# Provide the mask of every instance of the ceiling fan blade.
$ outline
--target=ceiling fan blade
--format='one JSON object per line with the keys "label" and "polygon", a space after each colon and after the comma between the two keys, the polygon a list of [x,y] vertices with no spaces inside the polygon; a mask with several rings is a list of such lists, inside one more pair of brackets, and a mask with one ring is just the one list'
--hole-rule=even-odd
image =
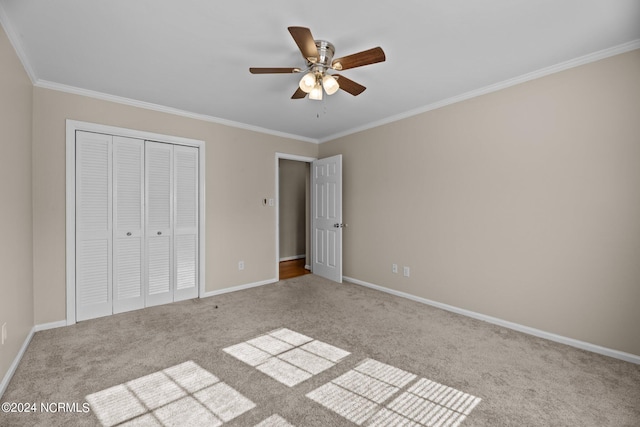
{"label": "ceiling fan blade", "polygon": [[339,85],[339,88],[349,93],[354,96],[356,96],[360,94],[366,90],[366,87],[359,84],[343,76],[336,74],[332,76],[336,77]]}
{"label": "ceiling fan blade", "polygon": [[292,99],[302,99],[306,97],[307,93],[302,90],[303,89],[298,88],[291,98]]}
{"label": "ceiling fan blade", "polygon": [[289,31],[300,50],[304,58],[312,62],[317,62],[319,54],[313,37],[310,30],[305,27],[288,27]]}
{"label": "ceiling fan blade", "polygon": [[288,73],[295,73],[300,72],[300,68],[260,68],[252,67],[248,70],[253,74],[267,74]]}
{"label": "ceiling fan blade", "polygon": [[332,67],[338,71],[368,65],[385,61],[386,59],[384,51],[379,46],[368,50],[336,59],[332,60]]}

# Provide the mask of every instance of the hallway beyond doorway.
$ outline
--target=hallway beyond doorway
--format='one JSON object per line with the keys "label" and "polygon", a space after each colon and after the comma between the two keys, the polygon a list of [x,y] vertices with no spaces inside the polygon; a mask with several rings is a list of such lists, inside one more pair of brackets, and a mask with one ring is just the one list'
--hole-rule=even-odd
{"label": "hallway beyond doorway", "polygon": [[279,263],[279,280],[283,280],[300,276],[311,273],[309,270],[305,269],[305,258],[295,260],[283,261]]}

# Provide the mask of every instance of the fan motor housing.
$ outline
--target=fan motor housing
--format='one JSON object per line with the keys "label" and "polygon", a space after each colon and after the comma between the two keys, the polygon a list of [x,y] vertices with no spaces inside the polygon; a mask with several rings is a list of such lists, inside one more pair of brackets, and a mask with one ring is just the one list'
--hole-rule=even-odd
{"label": "fan motor housing", "polygon": [[308,62],[308,66],[314,66],[321,67],[327,69],[331,67],[331,63],[335,52],[335,48],[333,44],[327,41],[321,40],[315,40],[315,43],[318,50],[318,57],[317,61],[313,62]]}

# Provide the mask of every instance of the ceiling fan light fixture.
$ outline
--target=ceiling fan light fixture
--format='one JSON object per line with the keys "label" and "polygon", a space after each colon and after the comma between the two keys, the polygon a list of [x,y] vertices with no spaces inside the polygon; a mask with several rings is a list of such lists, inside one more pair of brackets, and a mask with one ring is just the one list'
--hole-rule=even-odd
{"label": "ceiling fan light fixture", "polygon": [[317,81],[315,74],[311,72],[309,72],[302,77],[299,83],[299,85],[300,89],[304,91],[305,93],[309,93],[313,90],[316,85]]}
{"label": "ceiling fan light fixture", "polygon": [[339,85],[335,77],[333,77],[333,76],[328,74],[323,77],[322,82],[324,89],[328,95],[332,95],[338,91],[339,87]]}
{"label": "ceiling fan light fixture", "polygon": [[299,81],[297,89],[290,99],[303,99],[307,97],[314,100],[322,100],[325,94],[330,95],[334,94],[340,89],[354,96],[359,95],[367,88],[339,74],[327,74],[333,70],[338,71],[360,67],[385,61],[386,57],[382,48],[377,47],[335,59],[334,60],[335,48],[333,44],[325,40],[315,40],[307,27],[292,26],[287,28],[306,62],[305,68],[269,67],[249,67],[250,74],[278,74],[297,73],[304,74]]}
{"label": "ceiling fan light fixture", "polygon": [[322,100],[323,98],[323,90],[321,84],[318,82],[313,88],[309,94],[309,98],[313,100]]}

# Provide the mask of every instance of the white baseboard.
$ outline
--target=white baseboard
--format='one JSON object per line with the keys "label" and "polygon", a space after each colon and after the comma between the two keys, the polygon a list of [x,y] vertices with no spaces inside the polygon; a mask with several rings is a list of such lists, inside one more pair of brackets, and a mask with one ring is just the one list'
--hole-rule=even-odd
{"label": "white baseboard", "polygon": [[0,385],[0,398],[2,397],[22,358],[35,332],[35,325],[30,331],[22,345],[12,364],[11,364]]}
{"label": "white baseboard", "polygon": [[266,285],[275,283],[279,280],[275,279],[270,279],[262,281],[226,288],[213,291],[205,292],[200,298],[204,298],[223,294],[238,291],[247,289]]}
{"label": "white baseboard", "polygon": [[310,265],[306,265],[303,267],[307,270],[311,271],[311,267]]}
{"label": "white baseboard", "polygon": [[0,398],[2,397],[21,360],[33,337],[36,332],[60,327],[67,326],[66,321],[62,321],[52,322],[51,323],[36,325],[31,329],[19,351],[0,384]]}
{"label": "white baseboard", "polygon": [[640,356],[612,349],[566,337],[515,323],[453,306],[430,300],[410,294],[359,280],[354,278],[343,276],[344,280],[352,283],[370,288],[394,295],[452,312],[501,326],[524,333],[592,352],[600,354],[636,364],[640,364]]}
{"label": "white baseboard", "polygon": [[67,326],[67,324],[66,320],[60,320],[62,321],[51,322],[49,323],[36,325],[34,328],[35,332],[47,330],[62,327]]}
{"label": "white baseboard", "polygon": [[283,257],[279,259],[279,262],[295,260],[299,259],[306,258],[306,254],[303,254],[299,255],[291,256],[287,257]]}

